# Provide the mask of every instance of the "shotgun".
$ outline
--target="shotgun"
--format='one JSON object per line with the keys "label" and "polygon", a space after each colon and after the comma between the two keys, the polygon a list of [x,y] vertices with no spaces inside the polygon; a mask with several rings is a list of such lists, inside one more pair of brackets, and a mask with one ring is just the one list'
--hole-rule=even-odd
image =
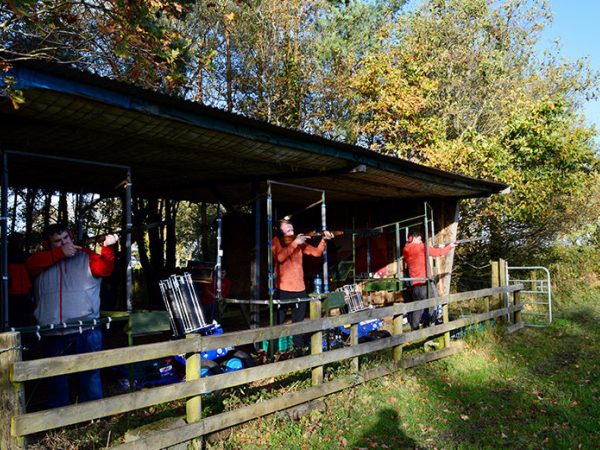
{"label": "shotgun", "polygon": [[137,225],[130,228],[130,230],[120,230],[112,231],[94,236],[83,238],[83,245],[86,245],[98,243],[103,243],[107,235],[116,234],[122,237],[128,233],[132,233],[140,231],[144,231],[158,227],[162,226],[168,222],[166,221],[153,222],[153,223]]}
{"label": "shotgun", "polygon": [[444,243],[440,243],[435,246],[439,247],[445,247],[453,243],[456,245],[465,243],[474,242],[480,241],[486,239],[486,236],[480,236],[478,237],[465,239],[453,241],[454,242]]}

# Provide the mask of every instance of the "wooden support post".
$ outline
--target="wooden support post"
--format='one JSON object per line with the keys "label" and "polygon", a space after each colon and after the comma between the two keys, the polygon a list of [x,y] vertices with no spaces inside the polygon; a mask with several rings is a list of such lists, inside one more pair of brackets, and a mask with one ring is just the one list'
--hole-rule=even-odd
{"label": "wooden support post", "polygon": [[[311,336],[311,354],[315,354],[322,353],[322,331],[317,329]],[[322,311],[322,305],[320,301],[310,301],[310,319],[313,320],[321,319]],[[317,366],[312,369],[312,385],[316,386],[323,383],[323,366]]]}
{"label": "wooden support post", "polygon": [[12,417],[25,413],[25,407],[24,388],[22,383],[17,383],[11,382],[12,364],[22,360],[21,341],[21,335],[17,332],[0,333],[0,423],[1,433],[0,448],[5,449],[21,449],[26,447],[25,437],[15,437],[13,432]]}
{"label": "wooden support post", "polygon": [[[460,206],[458,199],[454,201],[447,199],[439,202],[435,209],[437,213],[439,229],[437,237],[437,242],[451,242],[455,241],[457,237]],[[450,294],[451,282],[451,277],[453,270],[453,266],[455,251],[454,249],[447,254],[437,258],[439,265],[439,279],[437,285],[439,295],[446,295]],[[449,322],[449,305],[443,305],[442,310],[442,317],[444,325]],[[444,333],[444,342],[446,347],[450,345],[450,332]]]}
{"label": "wooden support post", "polygon": [[[445,324],[449,323],[449,308],[448,304],[444,304],[442,308],[443,314],[442,318],[443,320],[443,324]],[[450,333],[449,331],[445,333],[444,334],[444,347],[449,347],[451,343]]]}
{"label": "wooden support post", "polygon": [[[403,315],[398,315],[393,317],[393,336],[399,335],[403,333]],[[402,351],[403,347],[401,343],[400,345],[393,347],[393,360],[397,362],[401,361],[402,357]]]}
{"label": "wooden support post", "polygon": [[[186,404],[186,419],[188,423],[191,423],[200,421],[202,417],[202,411],[201,396],[197,395],[187,399]],[[194,352],[186,358],[186,381],[189,381],[200,378],[201,364],[201,356],[200,352]],[[198,335],[193,334],[185,336],[188,339],[198,339]]]}
{"label": "wooden support post", "polygon": [[[495,288],[499,287],[500,283],[499,274],[499,261],[490,261],[491,269],[491,287]],[[486,302],[486,308],[485,313],[489,312],[490,305],[490,299],[493,299],[496,304],[496,308],[494,309],[500,308],[500,295],[488,296]],[[492,322],[491,321],[485,322],[491,326]]]}
{"label": "wooden support post", "polygon": [[[355,346],[359,344],[358,340],[358,324],[353,324],[352,326],[351,324],[350,335],[350,340],[351,346]],[[355,357],[351,359],[351,370],[354,374],[355,373],[359,371],[359,357]]]}
{"label": "wooden support post", "polygon": [[[507,261],[501,258],[499,260],[499,281],[500,287],[508,286],[507,273]],[[500,307],[502,308],[509,307],[509,293],[505,293],[500,295],[501,300]],[[511,318],[509,314],[505,317],[507,324],[510,323]]]}
{"label": "wooden support post", "polygon": [[[518,310],[514,312],[514,316],[513,321],[515,325],[521,324],[522,320],[521,310]],[[514,303],[515,307],[521,303],[521,295],[520,291],[514,291],[513,295]]]}

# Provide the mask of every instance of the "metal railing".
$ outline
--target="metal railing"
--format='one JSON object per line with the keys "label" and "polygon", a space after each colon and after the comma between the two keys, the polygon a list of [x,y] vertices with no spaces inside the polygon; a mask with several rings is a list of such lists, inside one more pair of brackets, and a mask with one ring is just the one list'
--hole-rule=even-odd
{"label": "metal railing", "polygon": [[[525,296],[522,303],[525,306],[522,313],[525,317],[530,316],[534,316],[547,319],[547,324],[535,323],[524,320],[525,326],[540,327],[549,326],[552,322],[552,292],[550,271],[546,267],[540,266],[510,266],[506,265],[506,279],[508,285],[523,284],[525,288],[521,292],[521,294],[543,297],[545,301],[527,301]],[[543,279],[521,277],[517,278],[510,278],[510,271],[523,271],[531,274],[537,271],[542,271],[546,274]],[[540,308],[535,309],[540,306],[545,307],[543,312],[538,311]],[[533,306],[534,308],[527,308],[527,306]]]}

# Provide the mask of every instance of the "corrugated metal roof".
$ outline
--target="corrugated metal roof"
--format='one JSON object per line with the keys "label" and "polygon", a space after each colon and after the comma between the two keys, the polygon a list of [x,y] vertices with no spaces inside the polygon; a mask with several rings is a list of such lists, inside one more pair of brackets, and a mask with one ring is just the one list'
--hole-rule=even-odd
{"label": "corrugated metal roof", "polygon": [[[156,195],[182,199],[242,203],[253,197],[252,185],[272,178],[326,190],[328,201],[348,202],[367,199],[380,200],[409,197],[461,197],[486,196],[504,189],[505,185],[458,175],[372,152],[366,149],[275,126],[177,98],[146,90],[62,66],[36,63],[16,66],[14,73],[26,94],[27,103],[15,111],[7,99],[0,100],[0,146],[4,149],[128,165],[132,169],[135,193],[139,195]],[[9,164],[11,184],[108,193],[123,175],[122,171],[82,167],[78,165],[30,158],[11,158]],[[350,173],[359,164],[366,165],[366,172]]]}

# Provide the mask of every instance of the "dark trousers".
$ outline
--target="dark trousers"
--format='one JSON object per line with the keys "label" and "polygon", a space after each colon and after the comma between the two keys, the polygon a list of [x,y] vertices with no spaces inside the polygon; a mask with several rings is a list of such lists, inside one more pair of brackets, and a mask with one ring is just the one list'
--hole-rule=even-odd
{"label": "dark trousers", "polygon": [[201,304],[202,314],[203,312],[203,317],[207,325],[212,323],[215,320],[216,316],[216,302],[213,303]]}
{"label": "dark trousers", "polygon": [[[412,302],[420,300],[424,300],[428,298],[437,297],[437,289],[433,283],[429,283],[429,296],[428,293],[427,284],[412,286],[410,290],[410,301]],[[411,329],[415,330],[419,328],[419,325],[423,317],[425,310],[423,309],[409,313],[409,320],[411,327]]]}
{"label": "dark trousers", "polygon": [[[292,315],[292,322],[295,323],[302,322],[306,317],[307,302],[303,301],[304,302],[293,302],[288,305],[277,305],[275,312],[276,325],[280,325],[284,323],[288,311],[291,307]],[[279,300],[290,300],[298,298],[306,298],[307,294],[306,291],[294,292],[279,290]],[[304,334],[293,336],[293,343],[295,347],[299,348],[304,346]]]}
{"label": "dark trousers", "polygon": [[[98,351],[102,350],[102,333],[101,329],[96,329],[64,335],[59,335],[45,336],[42,342],[44,346],[45,353],[47,357],[53,357]],[[102,398],[102,385],[101,381],[100,370],[98,369],[79,373],[79,401],[88,401]],[[69,381],[68,374],[54,377],[48,379],[48,407],[51,408],[68,405],[69,401]]]}

